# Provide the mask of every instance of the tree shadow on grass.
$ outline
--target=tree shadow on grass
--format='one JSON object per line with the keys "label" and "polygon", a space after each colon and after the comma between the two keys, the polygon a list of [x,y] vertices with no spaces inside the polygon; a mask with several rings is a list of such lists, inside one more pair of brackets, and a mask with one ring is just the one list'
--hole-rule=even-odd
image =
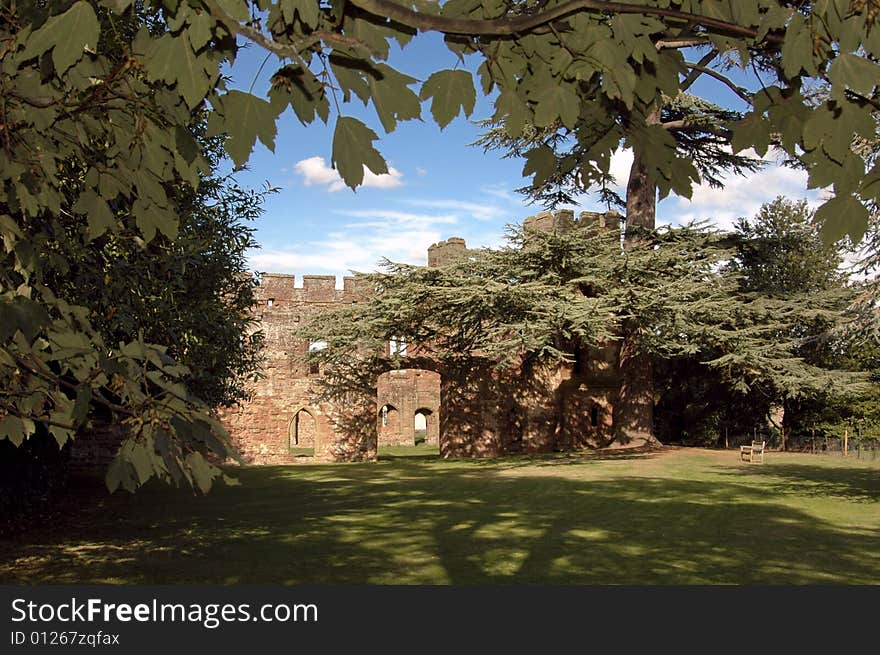
{"label": "tree shadow on grass", "polygon": [[806,496],[843,498],[850,502],[863,503],[877,503],[880,499],[880,469],[864,467],[848,467],[785,463],[779,464],[745,465],[719,470],[722,476],[740,476],[744,474],[767,478],[766,483],[774,492]]}
{"label": "tree shadow on grass", "polygon": [[[492,584],[524,583],[647,584],[880,584],[880,533],[875,522],[862,529],[846,529],[769,498],[763,489],[736,482],[703,482],[665,478],[625,477],[587,481],[549,475],[517,477],[472,467],[460,469],[425,466],[418,459],[377,475],[375,465],[317,466],[306,477],[299,468],[242,469],[243,487],[219,487],[207,497],[190,497],[153,485],[132,496],[113,496],[100,509],[65,527],[63,534],[44,532],[4,548],[0,560],[0,580],[9,583],[71,583],[112,582],[163,584],[187,583]],[[809,487],[814,480],[791,478],[791,485]]]}
{"label": "tree shadow on grass", "polygon": [[506,456],[468,459],[469,466],[495,469],[513,469],[529,467],[555,467],[571,465],[582,465],[590,462],[644,460],[652,459],[674,448],[649,446],[649,447],[628,448],[584,449],[562,452],[531,454],[521,454]]}

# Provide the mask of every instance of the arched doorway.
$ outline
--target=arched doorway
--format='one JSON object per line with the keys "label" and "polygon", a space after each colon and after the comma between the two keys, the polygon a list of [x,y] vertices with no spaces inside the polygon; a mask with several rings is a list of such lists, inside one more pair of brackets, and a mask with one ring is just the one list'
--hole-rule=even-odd
{"label": "arched doorway", "polygon": [[317,425],[314,415],[307,409],[303,408],[296,412],[291,421],[289,427],[288,441],[289,451],[292,454],[302,456],[313,456],[314,454],[317,437]]}
{"label": "arched doorway", "polygon": [[378,418],[378,443],[380,446],[387,445],[398,445],[402,439],[401,430],[400,412],[396,407],[390,404],[385,404],[380,408]]}
{"label": "arched doorway", "polygon": [[410,447],[422,442],[435,445],[439,444],[439,414],[441,377],[439,373],[425,369],[394,369],[379,375],[377,379],[377,406],[379,410],[377,424],[378,446],[383,447]]}
{"label": "arched doorway", "polygon": [[423,407],[416,410],[414,416],[415,446],[435,446],[439,445],[439,424],[437,418],[436,411]]}

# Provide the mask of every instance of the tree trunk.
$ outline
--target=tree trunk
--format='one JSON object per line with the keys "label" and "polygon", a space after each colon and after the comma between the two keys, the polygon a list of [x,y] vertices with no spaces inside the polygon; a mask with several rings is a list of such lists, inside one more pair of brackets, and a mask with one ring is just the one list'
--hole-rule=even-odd
{"label": "tree trunk", "polygon": [[[625,321],[622,328],[619,368],[621,382],[619,399],[615,420],[616,441],[622,445],[657,444],[653,428],[654,389],[653,368],[650,357],[640,351],[639,336],[635,327],[629,321]],[[656,185],[650,177],[641,157],[635,153],[626,190],[626,232],[624,236],[624,247],[630,248],[639,243],[638,228],[654,229],[656,220]],[[650,118],[656,119],[660,118],[658,112]]]}
{"label": "tree trunk", "polygon": [[636,153],[632,164],[626,191],[626,223],[625,246],[631,246],[638,242],[635,230],[639,228],[654,229],[656,222],[656,185],[650,177],[641,157]]}
{"label": "tree trunk", "polygon": [[615,442],[619,445],[635,446],[656,443],[653,428],[654,387],[652,363],[650,357],[638,351],[638,335],[628,334],[625,325],[619,358],[620,380],[619,400],[615,410]]}

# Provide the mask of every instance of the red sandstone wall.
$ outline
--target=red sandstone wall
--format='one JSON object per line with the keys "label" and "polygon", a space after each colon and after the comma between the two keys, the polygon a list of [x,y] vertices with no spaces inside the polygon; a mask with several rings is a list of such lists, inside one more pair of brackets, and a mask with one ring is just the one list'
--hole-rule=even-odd
{"label": "red sandstone wall", "polygon": [[[364,297],[364,290],[358,286],[353,278],[345,278],[343,290],[335,289],[335,276],[304,276],[302,287],[296,287],[294,275],[264,274],[257,290],[255,311],[258,315],[265,338],[265,352],[262,370],[264,378],[253,385],[251,401],[232,409],[220,411],[221,420],[232,435],[233,445],[246,464],[277,464],[294,462],[302,458],[290,450],[313,447],[315,460],[356,459],[375,459],[375,446],[349,443],[352,431],[341,429],[340,423],[352,422],[352,406],[340,408],[335,400],[328,398],[322,380],[322,372],[312,373],[305,359],[310,344],[296,337],[295,332],[314,315],[345,303],[356,302]],[[296,443],[295,416],[303,411],[304,443]]]}
{"label": "red sandstone wall", "polygon": [[[440,397],[440,375],[435,372],[417,369],[403,369],[384,373],[377,379],[377,405],[379,412],[377,419],[378,445],[407,445],[411,446],[415,444],[415,414],[421,409],[427,416],[426,445],[437,445],[439,441]],[[394,417],[389,411],[387,425],[382,425],[382,410],[384,406],[393,407],[395,411]]]}
{"label": "red sandstone wall", "polygon": [[[252,401],[220,415],[245,463],[260,464],[286,463],[303,459],[291,453],[291,447],[303,448],[312,442],[316,460],[356,461],[375,459],[377,445],[413,445],[415,411],[427,410],[427,443],[439,443],[443,457],[495,456],[515,452],[540,452],[606,444],[612,434],[613,410],[618,397],[618,354],[614,344],[585,352],[579,369],[496,373],[489,362],[474,369],[435,372],[411,369],[387,372],[378,378],[374,395],[328,388],[321,374],[311,373],[303,362],[309,344],[296,338],[293,332],[319,312],[364,299],[370,290],[358,286],[354,278],[345,278],[340,291],[333,276],[304,276],[302,288],[296,288],[294,275],[265,274],[257,291],[257,307],[266,341],[265,378],[254,386]],[[444,266],[468,254],[464,239],[452,238],[429,247],[428,266]],[[526,229],[545,230],[566,229],[575,223],[573,211],[544,212],[525,220]],[[620,215],[583,212],[576,222],[595,226],[599,229],[617,229]],[[308,428],[300,429],[300,443],[291,443],[293,420],[298,411],[307,413]],[[382,406],[393,406],[387,425],[382,426]],[[410,344],[411,355],[418,352],[417,344]]]}
{"label": "red sandstone wall", "polygon": [[70,451],[69,467],[71,472],[91,474],[104,474],[115,456],[126,434],[124,425],[104,423],[96,421],[93,426],[80,431],[70,443]]}

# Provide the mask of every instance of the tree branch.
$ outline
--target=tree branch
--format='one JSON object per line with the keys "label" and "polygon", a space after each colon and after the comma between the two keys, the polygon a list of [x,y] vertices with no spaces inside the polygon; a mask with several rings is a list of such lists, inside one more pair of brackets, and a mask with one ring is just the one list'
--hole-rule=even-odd
{"label": "tree branch", "polygon": [[856,92],[851,89],[845,89],[845,93],[849,98],[857,101],[864,102],[870,105],[876,110],[880,110],[880,102],[876,99],[868,97],[862,94]]}
{"label": "tree branch", "polygon": [[[509,36],[524,33],[563,17],[579,11],[654,15],[702,26],[715,34],[751,38],[757,37],[757,30],[734,23],[696,14],[663,8],[600,0],[573,0],[562,5],[531,14],[486,20],[437,16],[411,10],[390,0],[347,0],[353,5],[374,16],[389,18],[404,25],[424,31],[436,31],[440,33],[485,36]],[[768,35],[765,40],[772,41],[775,37]]]}
{"label": "tree branch", "polygon": [[676,49],[688,47],[694,47],[703,45],[707,45],[712,42],[705,38],[671,38],[663,37],[654,44],[658,50],[669,49]]}
{"label": "tree branch", "polygon": [[730,135],[730,130],[718,126],[681,119],[660,123],[660,126],[667,130],[674,131],[696,131],[725,136]]}
{"label": "tree branch", "polygon": [[707,69],[708,64],[719,54],[717,48],[712,48],[707,54],[703,56],[697,64],[691,67],[691,71],[682,82],[680,88],[680,92],[685,92]]}
{"label": "tree branch", "polygon": [[745,89],[736,85],[729,79],[725,76],[710,68],[697,64],[685,62],[687,67],[710,76],[723,83],[729,88],[738,96],[750,105],[753,103],[753,96]]}
{"label": "tree branch", "polygon": [[352,37],[344,35],[321,31],[312,34],[298,43],[284,44],[278,42],[252,26],[242,24],[230,16],[212,0],[202,0],[203,4],[212,16],[229,30],[233,34],[240,35],[282,58],[288,58],[298,61],[304,68],[308,67],[301,54],[322,40],[328,43],[363,50],[373,56],[377,56],[377,52],[364,43]]}

